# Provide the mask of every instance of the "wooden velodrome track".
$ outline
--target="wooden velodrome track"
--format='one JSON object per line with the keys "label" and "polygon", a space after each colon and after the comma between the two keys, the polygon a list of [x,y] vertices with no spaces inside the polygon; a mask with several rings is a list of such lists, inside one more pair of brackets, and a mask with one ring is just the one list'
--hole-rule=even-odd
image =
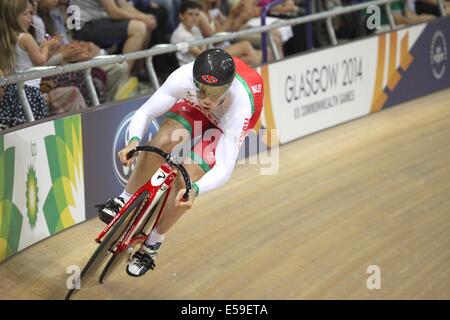
{"label": "wooden velodrome track", "polygon": [[[76,298],[91,299],[420,299],[450,299],[450,89],[443,91],[307,137],[280,147],[280,170],[275,176],[262,176],[258,165],[238,165],[229,184],[198,199],[195,208],[174,227],[161,250],[156,270],[139,279],[130,278],[121,267],[103,284],[81,290]],[[96,246],[93,240],[102,226],[98,220],[90,220],[31,247],[0,265],[0,299],[61,299],[65,296],[66,268],[71,265],[84,263]],[[381,290],[369,290],[366,285],[368,265],[378,265],[381,271]]]}

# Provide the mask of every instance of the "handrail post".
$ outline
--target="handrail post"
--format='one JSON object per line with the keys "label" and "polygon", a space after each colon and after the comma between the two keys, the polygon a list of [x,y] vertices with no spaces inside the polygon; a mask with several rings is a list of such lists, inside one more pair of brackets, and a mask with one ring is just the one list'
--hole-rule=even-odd
{"label": "handrail post", "polygon": [[[305,27],[306,37],[306,46],[308,50],[311,50],[313,47],[314,46],[313,41],[313,27],[312,22],[307,22]],[[310,15],[312,12],[312,0],[307,0],[305,1],[306,9],[306,15]]]}
{"label": "handrail post", "polygon": [[332,17],[328,17],[327,19],[326,17],[326,25],[329,37],[330,37],[330,42],[331,40],[332,45],[337,45],[338,43],[334,28],[332,22]]}
{"label": "handrail post", "polygon": [[91,73],[91,68],[84,70],[84,77],[87,84],[89,93],[92,103],[96,106],[100,105],[99,99],[94,85]]}
{"label": "handrail post", "polygon": [[395,20],[394,19],[392,14],[391,3],[389,3],[385,4],[386,13],[388,18],[388,19],[391,30],[395,30],[396,28]]}
{"label": "handrail post", "polygon": [[267,37],[269,41],[270,46],[272,50],[275,61],[277,61],[281,59],[281,56],[278,50],[278,48],[273,37],[271,33],[267,33]]}
{"label": "handrail post", "polygon": [[21,102],[25,115],[27,122],[31,122],[35,121],[34,114],[33,116],[32,110],[27,97],[26,95],[24,82],[18,82],[17,84],[17,88],[20,102]]}
{"label": "handrail post", "polygon": [[444,0],[437,0],[437,1],[439,8],[440,13],[442,17],[448,16],[447,15],[447,13],[444,7]]}
{"label": "handrail post", "polygon": [[146,62],[147,72],[148,72],[150,81],[154,90],[156,91],[160,86],[159,82],[152,60],[153,56],[149,56],[151,57],[146,58]]}
{"label": "handrail post", "polygon": [[[267,32],[263,32],[261,35],[261,40],[262,58],[262,63],[267,63]],[[264,26],[266,23],[265,19],[267,14],[266,7],[264,7],[262,12],[261,15],[261,26]]]}
{"label": "handrail post", "polygon": [[[273,1],[268,0],[270,1],[262,6],[261,17],[260,15],[261,22],[261,26],[265,26],[266,24],[266,18],[271,8],[283,2],[285,0],[271,0]],[[261,35],[261,39],[262,59],[262,63],[266,63],[267,61],[267,36],[270,35],[270,32],[262,32]],[[278,53],[278,57],[279,56],[277,49],[273,50],[273,40],[269,40],[275,57]]]}

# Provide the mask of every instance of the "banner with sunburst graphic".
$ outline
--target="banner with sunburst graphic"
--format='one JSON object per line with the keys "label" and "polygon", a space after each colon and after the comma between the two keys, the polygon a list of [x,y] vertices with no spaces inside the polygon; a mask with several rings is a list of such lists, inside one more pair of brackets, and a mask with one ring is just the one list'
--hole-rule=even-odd
{"label": "banner with sunburst graphic", "polygon": [[0,262],[21,250],[68,227],[85,220],[83,157],[82,131],[80,114],[22,129],[0,137]]}

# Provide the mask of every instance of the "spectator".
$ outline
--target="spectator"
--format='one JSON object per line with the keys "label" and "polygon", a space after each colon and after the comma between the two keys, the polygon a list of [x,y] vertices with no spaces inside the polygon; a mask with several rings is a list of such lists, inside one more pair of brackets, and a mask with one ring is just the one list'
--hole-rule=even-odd
{"label": "spectator", "polygon": [[151,0],[153,1],[145,0],[140,0],[146,2],[151,2],[164,8],[168,14],[168,21],[171,34],[175,29],[178,24],[178,14],[180,11],[181,4],[182,0]]}
{"label": "spectator", "polygon": [[[204,37],[210,37],[219,32],[229,31],[231,19],[227,19],[222,13],[218,7],[220,5],[220,1],[216,0],[201,0],[202,8],[199,19],[199,27]],[[245,40],[241,40],[232,44],[231,42],[227,41],[219,44],[215,44],[215,46],[225,50],[231,55],[239,58],[251,66],[256,66],[261,64],[262,60],[262,52],[253,48],[250,42]]]}
{"label": "spectator", "polygon": [[[157,28],[153,31],[149,47],[164,43],[169,43],[171,35],[175,28],[172,24],[170,18],[174,16],[174,12],[168,11],[167,6],[159,5],[156,2],[147,0],[131,0],[136,8],[140,11],[145,13],[154,15],[157,21]],[[179,67],[175,53],[171,52],[166,54],[157,55],[153,57],[153,63],[155,70],[161,81],[165,80],[167,76]],[[148,72],[143,64],[137,75],[139,80],[148,81]],[[171,1],[164,0],[164,3],[171,7]]]}
{"label": "spectator", "polygon": [[[283,43],[283,53],[287,56],[302,52],[308,49],[306,41],[306,24],[299,24],[291,26],[292,32],[292,36],[288,40]],[[297,18],[304,15],[305,11],[298,7],[293,0],[285,0],[285,1],[273,7],[269,12],[269,16],[274,18],[285,19],[290,19]]]}
{"label": "spectator", "polygon": [[[156,20],[153,15],[145,14],[137,10],[125,0],[72,0],[72,4],[77,5],[81,8],[81,30],[77,30],[74,34],[74,39],[92,42],[102,48],[108,48],[114,45],[123,45],[122,52],[127,53],[138,51],[147,48],[150,41],[151,31],[156,28]],[[128,62],[128,74],[131,74],[135,62],[132,60]]]}
{"label": "spectator", "polygon": [[[67,9],[67,4],[61,4],[58,8],[58,1],[52,0],[40,0],[38,11],[39,16],[44,22],[43,30],[38,31],[39,35],[47,33],[54,35],[58,34],[63,40],[63,45],[59,47],[57,52],[54,52],[47,64],[53,65],[79,62],[89,60],[99,55],[104,55],[106,52],[91,42],[77,41],[72,41],[65,27],[66,18],[64,14]],[[113,100],[118,90],[121,83],[125,83],[127,79],[127,67],[126,63],[117,63],[91,69],[94,83],[100,103],[104,103],[109,100]],[[79,85],[80,90],[86,98],[88,106],[93,104],[90,97],[87,85],[85,82],[83,72],[75,72],[54,76],[53,78],[54,82],[59,83],[58,86],[70,85],[71,82]],[[37,40],[42,42],[42,38]]]}
{"label": "spectator", "polygon": [[151,39],[150,46],[156,44],[169,42],[171,35],[175,28],[170,25],[168,17],[172,16],[172,12],[168,13],[165,7],[159,5],[152,1],[146,0],[131,0],[131,2],[136,9],[144,13],[153,15],[156,19],[157,25],[152,35]]}
{"label": "spectator", "polygon": [[[418,14],[430,14],[436,17],[442,16],[441,15],[439,7],[437,0],[416,0],[415,3],[415,12]],[[447,15],[450,15],[450,1],[446,0],[444,3],[444,11],[445,9]]]}
{"label": "spectator", "polygon": [[432,20],[435,16],[428,14],[417,14],[407,5],[409,1],[405,0],[400,0],[400,1],[392,3],[391,4],[392,11],[394,20],[397,25],[406,25],[425,22]]}
{"label": "spectator", "polygon": [[[4,76],[31,65],[33,60],[37,64],[43,64],[47,59],[49,48],[55,44],[54,41],[46,41],[40,46],[37,45],[31,35],[25,32],[28,28],[31,21],[31,14],[32,8],[27,0],[0,0],[0,16],[2,23],[0,23],[0,74]],[[25,114],[22,106],[19,102],[18,94],[16,85],[9,85],[1,90],[0,113],[0,121],[2,128],[15,126],[20,124],[26,122]],[[48,114],[47,107],[39,91],[39,80],[25,83],[25,92],[36,120],[44,117]]]}
{"label": "spectator", "polygon": [[[44,99],[49,108],[49,114],[59,114],[71,111],[81,110],[86,108],[85,101],[78,87],[79,82],[72,81],[71,83],[61,84],[50,87],[46,87],[46,90],[42,90],[44,79],[40,80],[37,80],[37,85],[40,89]],[[16,71],[21,72],[26,71],[33,66],[36,62],[31,63],[29,58],[36,54],[33,49],[34,48],[27,45],[27,55],[24,55],[20,37],[24,34],[19,34],[19,47],[17,48],[17,52],[19,59],[17,60]],[[37,4],[35,1],[34,6],[30,5],[34,2],[29,1],[29,6],[31,10],[32,17],[31,20],[41,26],[44,26],[43,20],[36,16]],[[62,37],[56,36],[51,39],[55,42],[55,45],[49,48],[49,57],[56,47],[58,47]],[[19,21],[23,30],[31,27],[28,19]],[[37,33],[46,34],[45,30],[39,30],[35,28],[29,34],[35,36]],[[55,0],[42,0],[42,2],[49,2]],[[42,43],[47,39],[45,37],[39,42]],[[34,38],[31,38],[32,42],[37,44]],[[48,64],[48,59],[44,64]],[[81,76],[81,81],[85,80]],[[64,76],[71,74],[64,74]]]}
{"label": "spectator", "polygon": [[[394,21],[396,25],[407,25],[425,22],[432,20],[435,16],[428,14],[416,14],[411,8],[412,2],[405,0],[400,0],[390,4]],[[387,16],[383,5],[381,19],[381,25],[387,26],[389,24]]]}
{"label": "spectator", "polygon": [[[235,31],[261,26],[261,21],[260,17],[261,13],[261,7],[258,6],[260,0],[241,0],[238,4],[231,8],[229,15],[230,23],[230,30]],[[293,36],[292,28],[288,26],[289,27],[282,27],[271,31],[270,33],[282,58],[284,56],[283,49],[283,44]],[[261,34],[257,33],[245,37],[242,39],[248,40],[257,48],[261,48]],[[270,24],[277,21],[277,18],[267,17],[265,23]]]}
{"label": "spectator", "polygon": [[[198,26],[199,19],[201,7],[197,2],[189,0],[185,0],[181,5],[179,13],[179,18],[180,22],[178,26],[171,36],[171,43],[175,43],[192,41],[204,38]],[[176,55],[180,65],[186,64],[192,61],[202,52],[206,49],[206,46],[199,46],[190,48],[182,52],[177,52]]]}

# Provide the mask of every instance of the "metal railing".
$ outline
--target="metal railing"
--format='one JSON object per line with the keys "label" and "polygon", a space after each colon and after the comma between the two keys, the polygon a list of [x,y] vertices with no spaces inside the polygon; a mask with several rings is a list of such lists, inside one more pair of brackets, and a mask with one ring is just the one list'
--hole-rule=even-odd
{"label": "metal railing", "polygon": [[[269,25],[251,28],[235,32],[224,32],[211,37],[193,41],[174,44],[163,44],[157,45],[149,49],[131,53],[115,55],[98,56],[88,61],[57,66],[41,67],[31,69],[26,72],[12,75],[6,77],[0,77],[0,86],[17,83],[18,85],[19,97],[25,111],[26,117],[28,122],[35,121],[24,90],[24,82],[35,79],[52,76],[75,71],[85,70],[85,79],[87,82],[90,95],[95,106],[100,104],[89,71],[91,68],[138,59],[146,59],[146,65],[150,80],[154,89],[159,88],[160,84],[152,63],[152,57],[158,55],[184,50],[193,47],[213,44],[244,37],[256,33],[262,33],[285,26],[289,26],[311,22],[326,19],[328,28],[327,28],[330,39],[333,45],[337,44],[337,39],[331,22],[331,18],[341,15],[367,9],[370,5],[386,6],[391,29],[395,29],[389,4],[399,0],[377,0],[344,7],[338,7],[327,11],[287,20],[280,20]],[[442,7],[442,0],[438,0]],[[444,16],[446,11],[441,10]]]}
{"label": "metal railing", "polygon": [[[262,58],[262,62],[265,63],[267,62],[267,38],[269,38],[269,42],[272,50],[273,51],[275,60],[279,60],[280,56],[271,34],[268,32],[263,32],[261,35]],[[261,19],[261,26],[265,26],[266,24],[266,18],[269,13],[270,10],[275,6],[283,2],[285,0],[274,0],[262,6]]]}

